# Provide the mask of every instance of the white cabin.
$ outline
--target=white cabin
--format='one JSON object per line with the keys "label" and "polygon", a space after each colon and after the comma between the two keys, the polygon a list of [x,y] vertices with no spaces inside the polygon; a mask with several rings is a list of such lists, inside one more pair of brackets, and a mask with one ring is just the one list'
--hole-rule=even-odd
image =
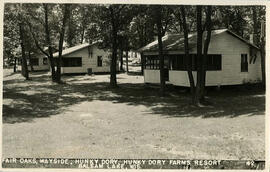
{"label": "white cabin", "polygon": [[[28,71],[32,71],[33,68],[33,72],[42,71],[48,71],[49,69],[48,58],[41,55],[40,56],[32,57],[31,59],[27,59],[27,61]],[[18,70],[21,70],[22,66],[21,58],[20,60],[19,58],[18,66]]]}
{"label": "white cabin", "polygon": [[[252,83],[261,81],[261,60],[259,48],[227,29],[221,29],[219,30],[213,30],[208,51],[206,78],[206,86],[236,85],[242,84],[247,82]],[[190,86],[186,68],[187,59],[185,58],[184,47],[184,39],[182,35],[176,34],[167,35],[162,38],[163,44],[165,62],[165,77],[169,83],[173,84],[173,85],[189,87]],[[154,41],[139,50],[144,60],[144,83],[160,83],[159,63],[158,54],[158,42]],[[194,79],[196,84],[196,43],[197,35],[192,33],[189,37],[189,41],[190,55],[189,60],[191,60]]]}
{"label": "white cabin", "polygon": [[[48,57],[46,56],[41,52],[39,53],[31,53],[31,57],[30,60],[28,56],[27,61],[28,70],[31,71],[32,71],[32,68],[34,72],[39,71],[48,71],[50,68]],[[42,50],[45,51],[47,53],[49,53],[49,51],[48,47],[46,47]],[[19,62],[19,70],[21,70],[21,62]],[[54,48],[52,48],[52,51],[54,52],[58,51]]]}
{"label": "white cabin", "polygon": [[[90,43],[86,43],[69,48],[68,48],[62,51],[62,59],[63,59],[62,63],[61,72],[62,74],[75,73],[103,73],[110,72],[110,52],[99,48],[98,43],[88,44]],[[54,58],[58,56],[58,52],[57,52],[53,54]]]}
{"label": "white cabin", "polygon": [[27,59],[28,69],[30,72],[31,70],[31,64],[33,68],[33,71],[48,71],[49,69],[49,62],[47,57],[44,57],[44,55],[40,55],[36,57],[32,57],[31,59]]}

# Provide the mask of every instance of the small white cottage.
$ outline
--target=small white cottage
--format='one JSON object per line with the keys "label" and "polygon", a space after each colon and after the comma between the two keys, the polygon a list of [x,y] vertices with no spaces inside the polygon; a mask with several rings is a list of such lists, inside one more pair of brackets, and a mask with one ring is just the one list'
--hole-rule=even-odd
{"label": "small white cottage", "polygon": [[28,69],[30,72],[32,67],[33,69],[33,71],[45,71],[49,70],[49,65],[48,58],[46,57],[43,56],[45,55],[39,55],[35,57],[32,57],[30,60],[29,58],[27,62],[28,66]]}
{"label": "small white cottage", "polygon": [[[250,42],[245,40],[228,29],[222,29],[218,30],[213,30],[208,51],[206,78],[206,86],[236,85],[248,82],[257,82],[261,80],[261,62],[259,48]],[[193,75],[196,83],[196,44],[197,34],[189,34],[189,51],[190,55],[189,59],[185,59],[184,46],[184,40],[183,35],[175,34],[165,35],[162,39],[165,59],[165,77],[169,83],[179,86],[184,86],[188,87],[190,86],[186,69],[187,64],[187,60],[191,60],[192,64]],[[144,83],[159,83],[160,81],[158,50],[158,41],[155,41],[138,50],[140,51],[144,61]]]}
{"label": "small white cottage", "polygon": [[[50,68],[49,61],[47,57],[48,56],[46,56],[41,52],[39,53],[31,53],[30,59],[28,58],[27,57],[27,62],[28,70],[31,71],[48,71]],[[46,47],[43,49],[47,54],[48,52],[48,47]],[[19,61],[19,70],[21,70],[21,61]],[[58,51],[54,48],[52,48],[53,52],[54,52]]]}
{"label": "small white cottage", "polygon": [[[62,53],[62,59],[63,59],[62,63],[61,72],[62,74],[73,73],[91,73],[110,72],[110,52],[99,48],[97,42],[92,44],[86,43],[82,44],[69,48],[63,50]],[[57,52],[53,54],[54,57],[58,57],[58,52]]]}

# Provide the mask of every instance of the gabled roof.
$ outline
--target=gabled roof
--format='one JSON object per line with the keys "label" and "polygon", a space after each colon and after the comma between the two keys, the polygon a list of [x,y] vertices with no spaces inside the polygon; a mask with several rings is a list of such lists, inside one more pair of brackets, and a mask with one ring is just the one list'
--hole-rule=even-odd
{"label": "gabled roof", "polygon": [[[163,49],[165,51],[184,51],[184,36],[181,34],[169,34],[162,37]],[[211,36],[219,35],[220,34],[226,32],[239,39],[245,43],[257,49],[259,48],[255,45],[244,39],[231,31],[227,29],[219,29],[217,30],[212,30]],[[143,47],[138,50],[139,52],[143,52],[158,51],[158,40],[155,41]],[[189,41],[189,48],[191,49],[196,47],[197,41],[197,33],[193,33],[188,35]],[[206,34],[203,35],[206,36]]]}
{"label": "gabled roof", "polygon": [[[92,46],[98,43],[99,42],[95,42],[91,44],[87,43],[82,44],[68,48],[63,50],[62,52],[62,56],[70,54],[74,52],[82,49],[88,47]],[[53,54],[53,57],[58,57],[59,53],[60,52],[57,52]]]}

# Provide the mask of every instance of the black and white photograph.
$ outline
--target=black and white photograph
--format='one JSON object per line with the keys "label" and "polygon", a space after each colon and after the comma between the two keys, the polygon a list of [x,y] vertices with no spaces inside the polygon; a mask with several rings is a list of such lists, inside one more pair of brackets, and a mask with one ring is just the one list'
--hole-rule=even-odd
{"label": "black and white photograph", "polygon": [[50,3],[4,3],[3,27],[2,138],[2,168],[52,168],[131,169],[253,169],[264,169],[266,138],[265,132],[266,52],[265,48],[266,36],[266,5],[260,5],[170,5],[166,4]]}

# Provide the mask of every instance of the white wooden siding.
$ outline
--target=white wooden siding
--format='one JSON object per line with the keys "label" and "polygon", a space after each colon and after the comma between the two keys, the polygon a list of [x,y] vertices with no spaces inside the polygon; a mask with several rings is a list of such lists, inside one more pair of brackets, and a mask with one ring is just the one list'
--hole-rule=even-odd
{"label": "white wooden siding", "polygon": [[[250,58],[250,54],[249,45],[236,38],[232,36],[226,32],[217,35],[212,37],[211,40],[208,51],[208,54],[222,54],[222,71],[207,71],[206,76],[206,86],[225,85],[233,85],[242,84],[246,82],[256,82],[261,80],[261,63],[260,54],[261,53],[257,52],[257,58],[255,64],[248,64],[248,72],[241,72],[241,54],[248,54],[248,63]],[[184,86],[189,86],[188,76],[186,71],[180,71],[171,70],[169,73],[169,82],[175,85]],[[159,71],[152,71],[150,72],[145,72],[144,74],[145,82],[150,83],[155,83],[160,80]],[[185,52],[175,51],[168,54],[183,54]],[[148,52],[144,55],[152,55],[157,54],[157,52]],[[196,53],[196,47],[189,52],[192,53]],[[194,79],[196,83],[196,72],[193,72]],[[151,78],[156,77],[158,78]]]}
{"label": "white wooden siding", "polygon": [[144,69],[144,82],[147,83],[160,83],[160,72],[161,71],[157,70]]}
{"label": "white wooden siding", "polygon": [[[82,49],[74,52],[70,54],[63,56],[63,58],[74,57],[81,57],[82,59],[82,67],[62,67],[62,73],[87,73],[87,69],[90,68],[92,68],[92,72],[110,72],[110,66],[108,56],[109,56],[109,52],[107,52],[101,49],[98,49],[96,45],[94,45],[90,48],[92,48],[92,57],[90,56],[89,58],[88,47]],[[97,66],[97,56],[102,56],[103,60],[102,62],[102,66],[100,67]]]}

